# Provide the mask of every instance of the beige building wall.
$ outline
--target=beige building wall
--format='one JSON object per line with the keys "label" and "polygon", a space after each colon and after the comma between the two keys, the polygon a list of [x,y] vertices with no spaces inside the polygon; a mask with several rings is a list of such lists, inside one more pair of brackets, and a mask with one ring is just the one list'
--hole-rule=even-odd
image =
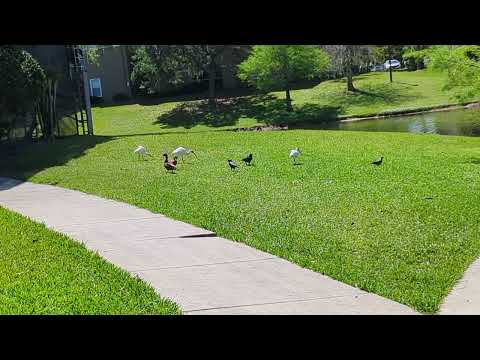
{"label": "beige building wall", "polygon": [[89,63],[87,69],[89,81],[92,79],[100,79],[102,95],[104,102],[108,103],[113,102],[114,95],[123,94],[130,98],[132,94],[130,83],[128,67],[128,62],[126,50],[124,46],[117,46],[99,47],[99,65]]}

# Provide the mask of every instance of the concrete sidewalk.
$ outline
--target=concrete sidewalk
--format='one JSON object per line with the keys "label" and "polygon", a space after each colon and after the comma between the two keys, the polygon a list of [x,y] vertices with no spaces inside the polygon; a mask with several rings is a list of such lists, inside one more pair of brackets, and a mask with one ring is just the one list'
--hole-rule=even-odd
{"label": "concrete sidewalk", "polygon": [[406,306],[373,294],[368,293],[240,243],[217,237],[212,232],[129,205],[63,188],[0,178],[0,205],[29,217],[80,242],[112,263],[140,277],[153,286],[161,296],[167,297],[178,303],[186,314],[417,314]]}
{"label": "concrete sidewalk", "polygon": [[441,315],[476,315],[480,314],[480,259],[478,259],[472,263],[464,274],[461,280],[459,280],[442,304],[438,313]]}

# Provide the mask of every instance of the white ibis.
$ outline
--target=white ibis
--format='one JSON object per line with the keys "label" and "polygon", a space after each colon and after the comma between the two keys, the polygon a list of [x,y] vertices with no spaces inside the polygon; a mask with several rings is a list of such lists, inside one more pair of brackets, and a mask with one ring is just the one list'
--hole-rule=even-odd
{"label": "white ibis", "polygon": [[196,158],[198,158],[194,151],[191,149],[190,148],[178,147],[172,153],[172,155],[177,157],[181,157],[182,161],[184,156],[190,154],[190,153],[194,154]]}
{"label": "white ibis", "polygon": [[233,170],[235,169],[239,166],[232,160],[227,160],[228,163],[232,171]]}
{"label": "white ibis", "polygon": [[152,156],[152,155],[148,153],[145,147],[141,145],[139,145],[134,151],[134,153],[140,155],[138,156],[143,158],[145,155]]}
{"label": "white ibis", "polygon": [[290,153],[289,157],[294,159],[294,163],[296,163],[296,159],[300,156],[301,152],[299,148],[295,148],[290,151]]}
{"label": "white ibis", "polygon": [[250,152],[250,154],[242,159],[243,162],[245,162],[245,164],[250,165],[251,162],[253,158],[253,156]]}
{"label": "white ibis", "polygon": [[372,162],[372,164],[376,165],[377,166],[381,165],[383,161],[384,157],[382,155],[380,158]]}
{"label": "white ibis", "polygon": [[168,155],[169,154],[165,153],[163,155],[165,158],[164,162],[164,166],[167,172],[169,171],[173,171],[172,172],[176,170],[176,165],[175,165],[171,162],[168,161]]}

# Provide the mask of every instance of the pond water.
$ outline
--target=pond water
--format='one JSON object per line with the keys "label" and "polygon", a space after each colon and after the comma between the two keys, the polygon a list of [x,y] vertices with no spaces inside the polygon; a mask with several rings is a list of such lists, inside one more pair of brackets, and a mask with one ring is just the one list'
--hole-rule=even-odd
{"label": "pond water", "polygon": [[330,129],[354,131],[369,131],[392,132],[426,133],[446,135],[473,136],[480,136],[480,109],[464,109],[449,111],[428,113],[417,115],[405,116],[348,122],[338,122],[322,125],[322,129]]}

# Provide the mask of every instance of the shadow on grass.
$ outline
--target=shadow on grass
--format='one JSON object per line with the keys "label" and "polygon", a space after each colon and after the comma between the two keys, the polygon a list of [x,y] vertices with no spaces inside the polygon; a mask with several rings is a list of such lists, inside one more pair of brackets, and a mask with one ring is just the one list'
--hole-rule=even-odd
{"label": "shadow on grass", "polygon": [[253,118],[260,122],[270,125],[276,125],[302,123],[304,124],[333,121],[337,119],[340,111],[340,107],[334,106],[328,106],[313,104],[307,104],[299,106],[294,106],[294,111],[289,113],[286,109],[285,99],[280,99],[272,95],[259,95],[255,96],[250,96],[226,99],[219,99],[215,110],[210,109],[207,101],[184,103],[180,104],[170,111],[159,116],[155,122],[167,128],[172,128],[180,126],[184,127],[188,129],[198,125],[205,125],[211,127],[216,127],[231,126],[236,124],[240,118]]}
{"label": "shadow on grass", "polygon": [[396,83],[404,85],[413,86],[419,86],[419,84],[413,84],[405,82],[395,81]]}
{"label": "shadow on grass", "polygon": [[88,150],[99,144],[113,140],[116,137],[108,136],[73,136],[68,138],[58,139],[53,144],[41,143],[26,143],[17,147],[15,156],[0,158],[0,176],[5,177],[9,177],[25,181],[44,169],[64,165],[72,159],[79,158],[85,155]]}
{"label": "shadow on grass", "polygon": [[344,92],[346,91],[323,94],[323,98],[325,99],[331,104],[343,109],[354,106],[359,107],[367,107],[387,105],[389,106],[403,103],[407,101],[412,100],[416,97],[416,94],[409,92],[404,88],[388,83],[382,84],[364,84],[354,92]]}
{"label": "shadow on grass", "polygon": [[468,163],[479,165],[480,165],[480,158],[473,158],[469,160]]}

